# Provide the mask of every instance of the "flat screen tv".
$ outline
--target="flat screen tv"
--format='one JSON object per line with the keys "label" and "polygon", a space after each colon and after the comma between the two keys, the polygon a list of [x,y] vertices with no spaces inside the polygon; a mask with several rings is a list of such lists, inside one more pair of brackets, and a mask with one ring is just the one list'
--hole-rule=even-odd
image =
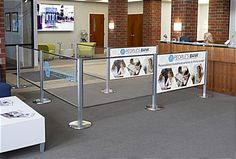
{"label": "flat screen tv", "polygon": [[74,31],[74,6],[69,5],[57,4],[39,4],[37,5],[37,9],[38,17],[37,15],[38,25],[38,31]]}

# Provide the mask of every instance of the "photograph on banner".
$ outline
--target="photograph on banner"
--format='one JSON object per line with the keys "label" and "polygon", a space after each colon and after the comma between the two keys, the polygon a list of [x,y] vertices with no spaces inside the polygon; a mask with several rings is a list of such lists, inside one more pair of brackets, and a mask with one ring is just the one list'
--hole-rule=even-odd
{"label": "photograph on banner", "polygon": [[174,54],[158,55],[157,70],[157,93],[160,93],[175,90],[204,84],[205,72],[205,56],[206,52],[204,51],[200,51],[202,52],[192,52],[188,53]]}
{"label": "photograph on banner", "polygon": [[153,73],[153,56],[142,56],[138,57],[130,57],[118,58],[114,58],[110,60],[110,78],[111,80],[114,79],[126,78],[140,76],[145,75],[149,75]]}

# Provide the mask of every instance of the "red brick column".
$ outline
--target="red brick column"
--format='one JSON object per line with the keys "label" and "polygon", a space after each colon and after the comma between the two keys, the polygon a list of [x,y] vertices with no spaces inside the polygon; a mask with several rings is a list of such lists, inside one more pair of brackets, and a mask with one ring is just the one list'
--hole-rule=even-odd
{"label": "red brick column", "polygon": [[127,39],[128,21],[128,0],[109,0],[108,5],[108,22],[114,22],[115,26],[114,30],[110,30],[109,28],[108,35],[108,46],[111,47],[126,47],[127,45]]}
{"label": "red brick column", "polygon": [[[172,0],[172,9],[171,28],[171,36],[172,38],[176,38],[179,36],[186,36],[190,38],[190,41],[196,41],[197,39],[197,28],[198,10],[198,0]],[[174,32],[174,23],[176,22],[181,22],[182,24],[182,32]]]}
{"label": "red brick column", "polygon": [[[230,10],[230,0],[210,0],[209,3],[209,25],[208,30],[213,36],[214,43],[219,43],[223,44],[229,37],[229,28]],[[235,9],[234,7],[233,9]]]}
{"label": "red brick column", "polygon": [[6,79],[6,57],[5,42],[5,36],[4,17],[5,19],[4,12],[4,0],[0,0],[0,66],[1,64],[0,72],[3,77],[2,78],[4,79],[0,79],[0,81],[5,81]]}
{"label": "red brick column", "polygon": [[143,44],[144,46],[151,45],[157,45],[158,41],[161,37],[161,0],[144,0],[143,3]]}

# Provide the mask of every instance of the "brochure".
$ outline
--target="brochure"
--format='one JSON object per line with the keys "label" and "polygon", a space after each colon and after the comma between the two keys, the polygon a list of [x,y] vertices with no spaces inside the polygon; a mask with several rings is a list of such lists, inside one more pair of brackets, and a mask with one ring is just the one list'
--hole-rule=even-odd
{"label": "brochure", "polygon": [[0,99],[0,106],[13,106],[13,101],[8,99]]}
{"label": "brochure", "polygon": [[32,113],[25,113],[21,111],[17,110],[19,111],[13,111],[1,114],[1,116],[2,116],[9,119],[20,118],[29,118],[34,116],[36,114]]}

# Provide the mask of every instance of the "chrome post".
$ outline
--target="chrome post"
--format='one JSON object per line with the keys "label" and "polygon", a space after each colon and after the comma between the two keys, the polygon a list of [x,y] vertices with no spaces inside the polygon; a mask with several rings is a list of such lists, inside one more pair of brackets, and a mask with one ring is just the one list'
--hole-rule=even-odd
{"label": "chrome post", "polygon": [[20,82],[20,77],[21,73],[20,68],[20,53],[19,49],[20,51],[19,45],[16,45],[16,85],[12,87],[13,89],[26,88],[26,85],[21,85]]}
{"label": "chrome post", "polygon": [[110,48],[107,48],[106,61],[106,80],[105,89],[100,91],[102,91],[102,93],[106,94],[113,93],[115,92],[111,89],[110,88],[110,82],[109,84],[110,76]]}
{"label": "chrome post", "polygon": [[201,98],[205,99],[209,97],[209,95],[207,93],[207,82],[208,68],[208,51],[206,51],[205,58],[205,73],[204,77],[205,75],[204,82],[204,83],[202,91],[202,95],[200,95],[200,99]]}
{"label": "chrome post", "polygon": [[44,104],[50,103],[51,101],[50,99],[46,98],[44,98],[44,89],[43,91],[44,87],[44,84],[43,79],[44,81],[44,76],[43,61],[43,53],[41,49],[39,53],[40,53],[40,98],[38,99],[34,99],[33,102],[34,103],[39,105]]}
{"label": "chrome post", "polygon": [[159,107],[157,104],[157,62],[158,54],[159,53],[153,55],[153,66],[154,64],[153,69],[153,82],[152,97],[152,104],[150,105],[148,105],[144,108],[151,111],[159,111],[163,109],[163,107]]}
{"label": "chrome post", "polygon": [[77,44],[75,43],[73,47],[74,48],[74,52],[75,66],[75,82],[78,82],[77,78],[78,74],[77,75],[78,71],[78,62],[77,64],[78,52],[79,50]]}
{"label": "chrome post", "polygon": [[77,91],[78,95],[77,93],[78,99],[77,98],[78,102],[78,116],[76,121],[73,121],[69,123],[69,126],[74,129],[78,129],[79,130],[91,127],[92,123],[89,121],[87,121],[83,120],[83,60],[84,59],[80,58],[78,59],[77,60],[78,70],[77,75],[78,73],[77,79],[78,83],[77,81]]}
{"label": "chrome post", "polygon": [[16,45],[16,56],[17,70],[16,83],[16,88],[20,88],[20,76],[19,78],[20,74],[20,63],[19,50],[19,45]]}

